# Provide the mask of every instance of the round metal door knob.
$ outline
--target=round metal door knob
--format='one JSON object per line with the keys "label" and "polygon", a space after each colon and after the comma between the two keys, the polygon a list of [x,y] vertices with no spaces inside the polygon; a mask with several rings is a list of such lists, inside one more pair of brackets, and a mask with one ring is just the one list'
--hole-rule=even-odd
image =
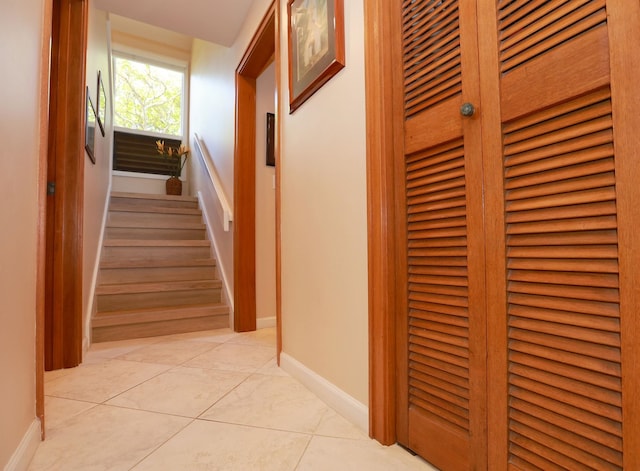
{"label": "round metal door knob", "polygon": [[462,115],[462,116],[469,117],[473,116],[475,112],[475,107],[470,103],[465,103],[461,106],[460,111]]}

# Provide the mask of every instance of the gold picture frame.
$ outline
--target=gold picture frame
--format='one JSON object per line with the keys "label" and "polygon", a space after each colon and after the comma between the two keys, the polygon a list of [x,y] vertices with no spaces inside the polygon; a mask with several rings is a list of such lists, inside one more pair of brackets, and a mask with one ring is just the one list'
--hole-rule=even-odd
{"label": "gold picture frame", "polygon": [[343,0],[289,0],[287,5],[288,21],[289,83],[289,95],[290,113],[292,113],[316,92],[345,66],[344,8]]}

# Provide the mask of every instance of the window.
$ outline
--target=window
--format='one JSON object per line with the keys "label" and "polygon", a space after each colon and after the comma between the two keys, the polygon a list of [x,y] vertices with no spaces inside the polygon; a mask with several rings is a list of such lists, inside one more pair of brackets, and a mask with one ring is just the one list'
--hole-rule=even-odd
{"label": "window", "polygon": [[156,139],[178,142],[183,140],[185,132],[185,68],[160,63],[118,53],[113,58],[114,72],[114,124],[116,128],[114,135],[114,170],[128,171],[166,175],[170,174],[165,159],[159,158],[155,146]]}

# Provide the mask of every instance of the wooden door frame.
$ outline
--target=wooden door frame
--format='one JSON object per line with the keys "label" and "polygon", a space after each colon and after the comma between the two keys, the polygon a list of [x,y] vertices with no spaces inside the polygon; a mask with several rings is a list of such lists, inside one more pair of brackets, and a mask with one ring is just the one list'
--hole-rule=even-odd
{"label": "wooden door frame", "polygon": [[50,69],[51,53],[50,48],[52,36],[53,0],[45,0],[43,8],[42,37],[40,66],[39,129],[38,178],[37,182],[38,200],[37,233],[37,257],[36,306],[36,416],[40,419],[41,439],[45,438],[45,417],[44,402],[45,336],[44,327],[45,323],[46,235],[46,205],[47,169],[48,147]]}
{"label": "wooden door frame", "polygon": [[[252,331],[256,329],[256,287],[255,268],[256,244],[255,231],[255,206],[256,112],[256,80],[265,69],[273,62],[277,47],[276,34],[276,13],[275,2],[272,2],[248,46],[236,70],[236,109],[235,132],[234,183],[234,313],[234,329],[239,332]],[[279,185],[276,189],[276,240],[279,248]],[[279,249],[276,253],[276,277],[277,305],[279,297]],[[276,169],[279,169],[279,150],[276,144]],[[279,119],[275,136],[279,136]],[[279,101],[276,97],[276,110]]]}
{"label": "wooden door frame", "polygon": [[78,366],[82,358],[82,290],[84,165],[85,159],[84,138],[87,29],[88,25],[88,0],[62,0],[53,4],[52,17],[52,38],[47,169],[47,181],[55,183],[55,194],[46,196],[46,256],[39,263],[45,274],[44,324],[43,328],[45,368],[49,370]]}
{"label": "wooden door frame", "polygon": [[401,129],[397,129],[402,120],[402,113],[396,109],[397,79],[396,75],[401,69],[393,52],[400,33],[400,24],[393,24],[395,2],[387,0],[369,0],[364,4],[365,27],[365,68],[366,90],[368,230],[369,379],[369,420],[370,436],[386,446],[397,442],[396,418],[399,411],[396,402],[396,362],[397,350],[395,306],[396,300],[395,271],[397,247],[393,229],[397,215],[395,205],[395,181],[394,156],[402,154]]}

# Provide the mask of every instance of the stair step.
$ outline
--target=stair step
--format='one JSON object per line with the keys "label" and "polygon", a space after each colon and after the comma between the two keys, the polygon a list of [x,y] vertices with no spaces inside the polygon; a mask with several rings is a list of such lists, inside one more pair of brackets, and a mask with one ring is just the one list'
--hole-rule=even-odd
{"label": "stair step", "polygon": [[177,225],[180,227],[164,228],[138,227],[107,227],[105,231],[105,239],[153,239],[176,240],[201,240],[206,239],[206,231],[204,227],[192,229],[182,227],[182,225]]}
{"label": "stair step", "polygon": [[175,207],[187,207],[198,208],[198,200],[196,197],[186,196],[164,195],[122,192],[111,192],[110,204],[114,202],[119,203],[126,203],[134,206],[138,205],[143,206],[148,206],[161,205]]}
{"label": "stair step", "polygon": [[206,235],[206,229],[197,199],[192,197],[113,192],[111,197],[99,274],[99,282],[95,292],[97,312],[93,317],[92,333],[94,342],[144,337],[225,327],[229,327],[229,308],[221,303],[222,282],[216,278],[216,262],[212,257],[211,244]]}
{"label": "stair step", "polygon": [[106,228],[121,228],[144,229],[174,229],[197,230],[205,230],[206,228],[205,224],[201,221],[197,222],[185,222],[169,220],[144,220],[128,219],[130,220],[107,221]]}
{"label": "stair step", "polygon": [[133,283],[103,284],[96,287],[96,295],[103,295],[143,293],[165,292],[176,291],[192,290],[211,289],[220,288],[221,284],[220,280],[188,280],[186,281],[145,282]]}
{"label": "stair step", "polygon": [[[168,240],[164,241],[141,241],[129,240],[125,243],[117,239],[115,240],[105,240],[103,250],[102,261],[107,262],[129,260],[141,263],[147,261],[151,262],[155,260],[171,260],[175,262],[188,260],[207,259],[211,259],[211,248],[208,241],[172,241]],[[172,246],[168,242],[181,242]]]}
{"label": "stair step", "polygon": [[162,206],[133,206],[123,202],[115,202],[110,204],[109,211],[114,212],[129,212],[138,214],[143,213],[148,213],[155,214],[157,213],[168,214],[202,215],[202,211],[198,208]]}
{"label": "stair step", "polygon": [[206,266],[195,266],[145,267],[107,268],[101,267],[99,274],[99,285],[148,282],[164,282],[174,280],[188,281],[201,280],[205,279],[210,280],[214,279],[216,274],[215,265],[210,265]]}
{"label": "stair step", "polygon": [[215,259],[209,258],[204,258],[200,259],[191,259],[177,260],[167,259],[145,260],[138,260],[130,259],[111,261],[101,261],[100,266],[101,269],[137,268],[154,268],[177,267],[214,267],[216,263]]}
{"label": "stair step", "polygon": [[112,211],[110,210],[108,214],[107,223],[110,226],[120,226],[123,224],[134,224],[140,227],[155,227],[155,224],[165,224],[169,223],[184,224],[202,224],[202,216],[200,212],[193,214],[187,213],[183,214],[174,212],[168,213],[164,212],[143,212],[121,211]]}
{"label": "stair step", "polygon": [[207,303],[209,304],[191,305],[131,310],[124,310],[108,313],[101,313],[94,317],[92,327],[92,342],[99,342],[147,337],[222,328],[229,326],[229,307],[219,303]]}
{"label": "stair step", "polygon": [[[198,288],[194,287],[182,289],[172,289],[168,291],[155,290],[153,286],[140,286],[140,284],[128,285],[110,285],[100,286],[96,289],[97,301],[97,312],[100,313],[117,311],[125,309],[138,309],[163,307],[192,304],[215,303],[221,302],[221,282],[217,280],[210,280],[211,286]],[[149,283],[158,287],[163,283]]]}
{"label": "stair step", "polygon": [[204,317],[214,315],[229,315],[229,307],[220,303],[207,303],[209,304],[191,305],[180,305],[169,308],[155,308],[128,310],[124,310],[98,314],[94,318],[93,326],[98,327],[134,324],[146,322],[173,320],[178,319]]}
{"label": "stair step", "polygon": [[112,239],[104,241],[104,246],[107,247],[209,247],[211,243],[207,240],[173,240],[151,239],[142,240],[136,239]]}

